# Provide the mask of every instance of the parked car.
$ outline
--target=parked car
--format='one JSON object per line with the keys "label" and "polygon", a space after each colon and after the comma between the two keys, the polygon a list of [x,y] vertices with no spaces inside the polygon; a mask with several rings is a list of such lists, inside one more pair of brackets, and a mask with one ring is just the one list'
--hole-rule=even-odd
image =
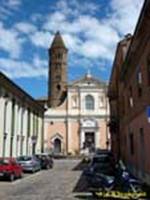
{"label": "parked car", "polygon": [[17,162],[22,166],[23,170],[23,171],[27,172],[31,172],[33,173],[37,171],[41,170],[41,165],[39,160],[34,156],[21,156],[17,158]]}
{"label": "parked car", "polygon": [[10,181],[14,181],[15,178],[21,178],[22,176],[23,170],[21,166],[17,163],[15,158],[0,158],[0,177],[5,179],[6,178],[10,180]]}
{"label": "parked car", "polygon": [[95,152],[95,155],[102,155],[103,154],[108,155],[112,157],[113,157],[113,155],[111,151],[106,149],[101,149],[97,148]]}
{"label": "parked car", "polygon": [[52,157],[48,154],[44,153],[40,153],[42,154],[37,154],[35,155],[37,159],[41,160],[40,161],[41,167],[43,169],[48,169],[53,167],[53,161]]}
{"label": "parked car", "polygon": [[105,153],[97,154],[95,154],[95,157],[94,155],[91,161],[90,165],[101,164],[108,164],[113,166],[114,168],[115,166],[115,161],[113,156],[112,153],[106,152]]}
{"label": "parked car", "polygon": [[90,163],[86,169],[84,171],[84,175],[86,175],[88,179],[93,176],[94,176],[95,173],[99,173],[107,175],[113,175],[115,167],[115,164],[113,156],[112,156],[108,154],[102,153],[104,154],[95,155],[92,159]]}

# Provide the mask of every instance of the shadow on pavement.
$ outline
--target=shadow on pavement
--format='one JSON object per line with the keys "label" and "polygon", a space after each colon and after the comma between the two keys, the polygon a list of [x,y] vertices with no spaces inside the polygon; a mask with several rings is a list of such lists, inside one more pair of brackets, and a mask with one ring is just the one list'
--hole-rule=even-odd
{"label": "shadow on pavement", "polygon": [[80,195],[81,194],[73,196],[78,200],[99,200],[97,199],[101,200],[100,199],[92,196],[91,194],[87,195],[88,194]]}
{"label": "shadow on pavement", "polygon": [[88,165],[88,163],[83,161],[83,159],[79,164],[75,166],[72,170],[78,171],[82,171],[82,173],[76,185],[73,190],[73,193],[77,193],[75,192],[79,193],[83,192],[86,193],[84,192],[89,192],[89,188],[86,178],[83,174],[84,169],[86,169]]}
{"label": "shadow on pavement", "polygon": [[76,185],[73,190],[73,192],[76,192],[74,193],[79,192],[77,193],[85,192],[89,192],[89,186],[86,180],[86,178],[82,173]]}
{"label": "shadow on pavement", "polygon": [[88,162],[84,162],[83,159],[79,164],[72,169],[72,170],[77,171],[82,171],[87,167],[89,163]]}

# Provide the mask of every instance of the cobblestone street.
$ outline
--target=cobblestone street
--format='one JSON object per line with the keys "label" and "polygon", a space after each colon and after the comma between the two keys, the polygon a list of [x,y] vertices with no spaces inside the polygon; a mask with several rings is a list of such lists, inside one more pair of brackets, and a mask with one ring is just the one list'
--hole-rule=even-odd
{"label": "cobblestone street", "polygon": [[[8,182],[0,182],[0,200],[54,200],[79,200],[77,191],[78,192],[80,191],[78,187],[79,182],[82,171],[77,167],[80,162],[79,160],[56,160],[55,163],[54,168],[51,170],[45,170],[38,172],[34,174],[26,175],[23,179],[17,180],[12,183]],[[80,185],[83,186],[83,184]]]}

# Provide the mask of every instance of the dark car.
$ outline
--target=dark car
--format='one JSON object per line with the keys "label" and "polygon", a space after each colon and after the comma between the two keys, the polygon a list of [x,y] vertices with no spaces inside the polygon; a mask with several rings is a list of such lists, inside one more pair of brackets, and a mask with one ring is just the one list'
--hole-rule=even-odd
{"label": "dark car", "polygon": [[102,154],[97,154],[94,156],[93,157],[91,161],[90,165],[99,164],[107,164],[114,165],[115,167],[115,163],[113,155],[110,153],[100,153]]}
{"label": "dark car", "polygon": [[12,181],[16,178],[21,178],[22,176],[23,170],[21,166],[17,163],[15,158],[0,158],[0,177],[5,179],[6,178],[10,180],[11,181]]}
{"label": "dark car", "polygon": [[52,157],[48,154],[43,154],[45,153],[41,154],[37,154],[35,155],[37,159],[39,159],[41,166],[42,169],[49,169],[53,167],[53,161]]}
{"label": "dark car", "polygon": [[23,170],[23,171],[27,172],[31,172],[33,173],[40,170],[41,168],[40,161],[34,156],[21,156],[17,158],[17,162],[22,166]]}
{"label": "dark car", "polygon": [[103,154],[113,157],[113,153],[109,150],[105,149],[98,149],[100,148],[96,149],[95,154],[96,155],[102,155]]}
{"label": "dark car", "polygon": [[104,154],[95,155],[92,160],[88,166],[84,171],[84,174],[89,177],[89,176],[93,176],[96,173],[100,173],[108,175],[112,175],[114,173],[115,165],[113,156],[112,156],[108,154],[102,153]]}

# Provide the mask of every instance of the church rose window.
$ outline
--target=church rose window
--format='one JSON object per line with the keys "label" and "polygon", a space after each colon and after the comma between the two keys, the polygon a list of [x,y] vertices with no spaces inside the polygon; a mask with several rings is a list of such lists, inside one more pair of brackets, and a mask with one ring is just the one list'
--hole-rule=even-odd
{"label": "church rose window", "polygon": [[94,100],[93,96],[89,95],[88,94],[85,98],[85,108],[88,110],[94,110]]}

